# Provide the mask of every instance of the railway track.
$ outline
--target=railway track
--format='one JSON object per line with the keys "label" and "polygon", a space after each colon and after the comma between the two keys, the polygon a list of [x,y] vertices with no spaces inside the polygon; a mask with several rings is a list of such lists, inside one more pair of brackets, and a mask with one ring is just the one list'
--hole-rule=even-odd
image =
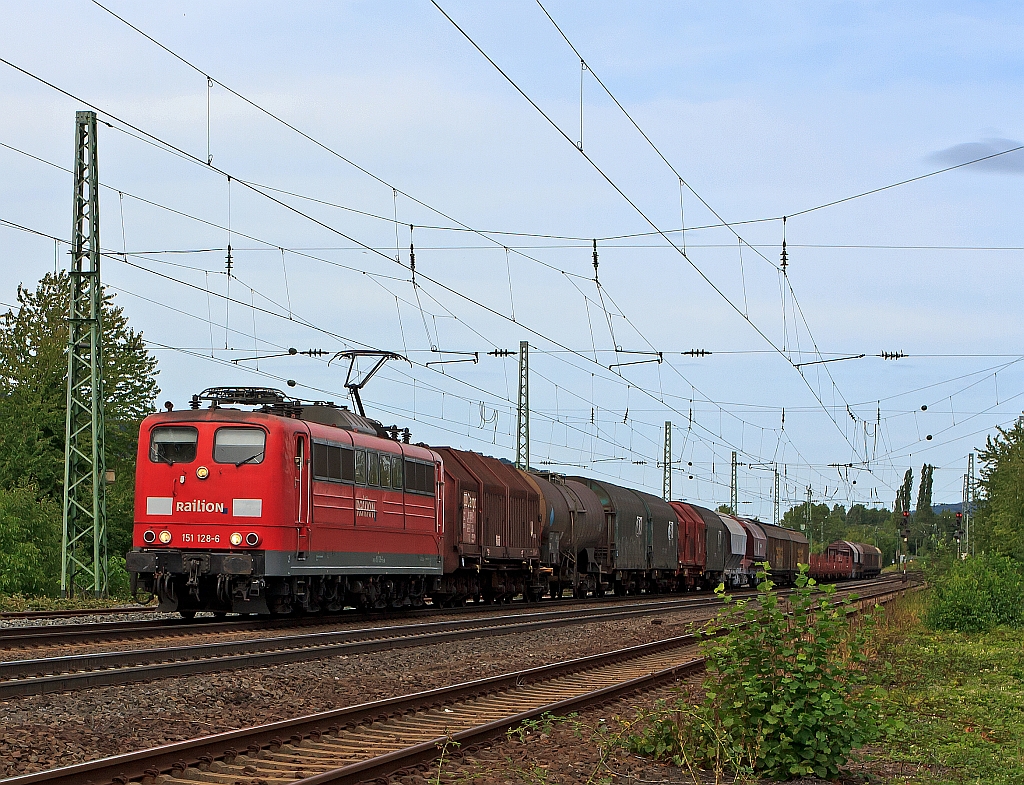
{"label": "railway track", "polygon": [[341,654],[354,654],[427,645],[476,637],[516,633],[573,624],[620,620],[639,616],[656,615],[717,604],[715,597],[701,596],[624,605],[583,607],[474,617],[465,619],[310,633],[168,647],[79,654],[65,656],[0,662],[0,699],[117,684],[128,684],[166,677],[302,661]]}
{"label": "railway track", "polygon": [[[167,677],[269,666],[344,654],[348,655],[436,644],[476,637],[518,633],[574,624],[620,620],[718,605],[719,601],[714,596],[703,595],[615,605],[594,603],[580,607],[480,616],[464,619],[306,633],[217,642],[192,643],[187,645],[75,654],[52,657],[0,661],[0,699],[105,686],[133,684]],[[883,583],[897,579],[879,579]],[[869,588],[862,583],[856,588]]]}
{"label": "railway track", "polygon": [[[420,618],[438,615],[472,615],[516,607],[505,605],[471,605],[454,608],[427,607],[418,609],[369,612],[352,609],[336,614],[275,618],[242,616],[226,619],[207,616],[189,620],[178,618],[143,619],[125,621],[0,627],[0,649],[13,649],[51,647],[84,643],[110,643],[162,638],[181,638],[199,634],[208,635],[227,633],[290,629],[320,626],[361,620],[372,621],[402,618]],[[539,604],[515,604],[527,611],[542,608],[568,608],[592,605],[610,607],[614,604],[643,601],[659,602],[678,595],[644,595],[618,599],[599,597],[543,601]],[[49,614],[45,617],[21,616],[17,618],[58,618],[93,615],[90,611],[76,610],[70,611],[32,611],[25,614]],[[702,597],[709,601],[715,601],[711,591],[685,595],[687,599],[695,600]],[[153,613],[155,608],[130,610],[139,613]],[[743,595],[750,590],[734,590],[731,595]],[[862,585],[858,582],[844,582],[836,585]],[[17,614],[0,615],[0,619],[17,616]],[[117,609],[126,612],[130,609]]]}
{"label": "railway track", "polygon": [[[259,782],[299,785],[353,784],[391,775],[433,761],[444,747],[456,742],[464,748],[485,742],[526,721],[548,713],[559,714],[606,702],[698,672],[704,667],[693,636],[688,635],[452,686],[245,729],[222,733],[82,764],[4,780],[5,785],[53,785],[129,783]],[[866,594],[857,607],[886,602],[906,592],[908,585],[885,582]]]}
{"label": "railway track", "polygon": [[[613,607],[617,604],[644,602],[659,602],[680,597],[680,595],[645,595],[621,599],[603,598],[569,599],[556,601],[546,600],[539,604],[491,605],[471,605],[455,608],[426,607],[421,609],[368,612],[353,609],[338,614],[276,618],[238,617],[226,620],[209,617],[188,620],[177,618],[147,619],[118,622],[104,622],[58,625],[42,625],[0,628],[0,647],[7,649],[44,647],[83,643],[115,642],[240,632],[302,628],[363,620],[367,622],[403,618],[421,618],[439,615],[475,615],[519,608],[526,612],[547,608],[570,608],[592,606]],[[714,595],[709,592],[685,595],[686,599],[695,601],[699,598],[714,602]]]}

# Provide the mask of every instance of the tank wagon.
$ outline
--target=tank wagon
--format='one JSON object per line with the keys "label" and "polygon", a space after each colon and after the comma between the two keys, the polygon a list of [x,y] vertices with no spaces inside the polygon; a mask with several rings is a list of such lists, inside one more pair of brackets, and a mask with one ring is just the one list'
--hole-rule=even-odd
{"label": "tank wagon", "polygon": [[[189,617],[200,611],[276,614],[341,610],[345,606],[372,608],[418,607],[428,600],[440,605],[553,597],[676,591],[751,583],[756,563],[767,558],[777,580],[792,579],[799,561],[807,561],[806,538],[795,532],[658,497],[602,480],[519,470],[506,461],[454,448],[412,444],[408,434],[327,402],[302,402],[269,388],[212,388],[193,398],[189,410],[153,413],[141,424],[137,467],[133,548],[125,560],[135,588],[157,594],[162,608]],[[850,559],[859,577],[878,573],[881,554],[845,542],[857,551]]]}

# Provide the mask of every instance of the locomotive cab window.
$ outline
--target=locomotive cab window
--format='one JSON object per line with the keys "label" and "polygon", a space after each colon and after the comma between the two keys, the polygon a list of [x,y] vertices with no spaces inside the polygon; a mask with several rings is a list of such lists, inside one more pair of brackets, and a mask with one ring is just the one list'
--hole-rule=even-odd
{"label": "locomotive cab window", "polygon": [[383,488],[391,488],[391,457],[383,453],[380,457],[380,486]]}
{"label": "locomotive cab window", "polygon": [[225,427],[217,430],[214,437],[213,460],[218,463],[232,463],[238,466],[249,463],[262,463],[265,455],[266,434],[262,429],[242,427]]}
{"label": "locomotive cab window", "polygon": [[395,489],[400,490],[404,488],[402,467],[403,465],[403,460],[399,455],[392,458],[392,487]]}
{"label": "locomotive cab window", "polygon": [[375,486],[379,485],[378,454],[374,452],[367,452],[367,484]]}
{"label": "locomotive cab window", "polygon": [[197,452],[198,430],[193,427],[175,426],[177,427],[157,427],[151,431],[150,454],[150,460],[155,463],[188,463],[195,460]]}

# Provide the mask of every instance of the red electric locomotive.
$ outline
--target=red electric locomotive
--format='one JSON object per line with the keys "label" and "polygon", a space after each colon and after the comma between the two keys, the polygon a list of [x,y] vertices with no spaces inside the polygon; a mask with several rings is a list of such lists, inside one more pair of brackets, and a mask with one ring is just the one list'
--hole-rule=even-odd
{"label": "red electric locomotive", "polygon": [[[127,557],[127,568],[140,588],[157,594],[163,607],[191,617],[199,610],[251,613],[286,613],[295,608],[339,610],[347,604],[375,607],[421,604],[431,578],[442,575],[443,498],[439,491],[443,463],[435,451],[392,439],[379,424],[331,404],[302,404],[266,388],[213,388],[193,398],[191,410],[153,414],[142,423],[137,466],[134,549]],[[257,411],[238,410],[231,405],[256,405]]]}

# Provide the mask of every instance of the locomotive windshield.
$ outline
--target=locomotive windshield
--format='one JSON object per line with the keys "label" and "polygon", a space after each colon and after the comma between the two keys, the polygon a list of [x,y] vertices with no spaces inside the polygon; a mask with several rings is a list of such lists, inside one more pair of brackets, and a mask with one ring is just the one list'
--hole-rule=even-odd
{"label": "locomotive windshield", "polygon": [[232,463],[238,466],[247,463],[262,463],[264,456],[266,435],[264,431],[257,428],[235,427],[225,427],[217,430],[214,437],[213,460],[218,463]]}
{"label": "locomotive windshield", "polygon": [[173,464],[178,463],[187,463],[196,459],[198,432],[196,428],[179,426],[177,427],[157,427],[151,431],[150,458],[152,462]]}

